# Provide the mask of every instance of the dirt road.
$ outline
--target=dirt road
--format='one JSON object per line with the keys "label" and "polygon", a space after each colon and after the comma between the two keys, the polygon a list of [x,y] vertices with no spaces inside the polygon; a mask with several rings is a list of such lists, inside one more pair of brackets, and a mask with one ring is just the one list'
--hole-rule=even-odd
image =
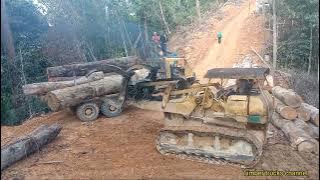
{"label": "dirt road", "polygon": [[[231,67],[236,61],[236,56],[239,52],[239,49],[244,47],[239,46],[240,42],[240,35],[244,35],[243,30],[246,26],[246,20],[251,16],[255,9],[252,7],[254,3],[251,0],[246,2],[241,6],[237,10],[237,15],[225,23],[221,23],[215,28],[216,32],[222,32],[222,42],[219,44],[216,37],[217,33],[213,34],[212,32],[212,37],[214,38],[214,42],[210,45],[209,44],[209,49],[203,59],[201,59],[196,63],[195,70],[196,75],[201,79],[206,72],[210,69],[220,67],[220,68],[225,67]],[[247,34],[247,36],[251,36],[251,34]]]}
{"label": "dirt road", "polygon": [[[121,116],[110,119],[101,116],[97,121],[90,123],[82,123],[73,115],[69,112],[58,112],[39,117],[26,121],[23,125],[16,127],[1,127],[1,146],[13,140],[17,137],[25,134],[42,124],[60,123],[64,127],[57,139],[39,152],[11,166],[1,174],[1,178],[6,179],[82,179],[134,179],[141,178],[178,179],[244,179],[242,171],[238,166],[212,165],[189,161],[162,155],[155,148],[155,140],[159,130],[162,126],[163,117],[162,113],[141,110],[133,108],[127,108]],[[194,65],[196,73],[203,74],[208,68],[229,66],[240,59],[244,54],[250,54],[250,46],[254,47],[259,51],[263,46],[264,37],[262,27],[262,18],[249,12],[248,0],[241,4],[229,4],[223,7],[217,17],[208,18],[205,28],[193,31],[186,36],[180,37],[180,41],[189,48],[185,54]],[[295,159],[296,153],[282,153],[288,146],[270,146],[271,151],[267,151],[263,162],[272,156],[272,162],[266,163],[270,168],[279,169],[301,170],[301,167],[309,167],[303,160]],[[223,31],[222,44],[217,44],[215,36],[218,31]],[[288,162],[275,166],[277,161],[281,163],[284,159]],[[250,10],[253,11],[254,0],[252,1]],[[260,163],[259,169],[267,165]],[[177,37],[176,44],[181,44]],[[316,173],[313,177],[319,177]]]}

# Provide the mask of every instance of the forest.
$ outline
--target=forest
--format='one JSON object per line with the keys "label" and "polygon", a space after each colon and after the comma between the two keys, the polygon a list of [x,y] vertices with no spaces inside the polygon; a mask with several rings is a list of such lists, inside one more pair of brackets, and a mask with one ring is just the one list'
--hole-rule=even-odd
{"label": "forest", "polygon": [[[83,0],[2,0],[1,5],[1,124],[12,125],[20,124],[25,120],[40,113],[49,112],[48,107],[37,98],[24,96],[22,92],[22,85],[32,83],[46,81],[46,67],[83,62],[97,61],[110,58],[134,55],[147,56],[151,36],[154,31],[165,34],[169,37],[174,34],[178,27],[188,25],[201,18],[206,18],[202,14],[215,9],[227,0],[95,0],[91,1]],[[277,23],[278,42],[276,67],[291,73],[296,79],[293,85],[297,92],[305,94],[308,102],[319,108],[318,98],[319,80],[319,0],[313,0],[275,0]],[[266,47],[267,52],[272,54],[272,43]],[[272,20],[272,10],[267,14]]]}

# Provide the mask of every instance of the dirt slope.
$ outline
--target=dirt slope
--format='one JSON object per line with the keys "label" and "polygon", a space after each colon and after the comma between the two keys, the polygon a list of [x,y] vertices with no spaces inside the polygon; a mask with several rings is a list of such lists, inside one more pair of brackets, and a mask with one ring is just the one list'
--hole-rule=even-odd
{"label": "dirt slope", "polygon": [[[157,152],[154,141],[157,135],[158,130],[162,127],[162,113],[158,113],[131,108],[128,108],[124,114],[116,118],[109,119],[102,117],[92,123],[81,123],[70,112],[61,112],[53,113],[45,117],[34,118],[23,125],[19,127],[1,127],[1,142],[5,144],[13,137],[24,134],[30,131],[41,124],[49,124],[55,122],[63,124],[63,129],[57,139],[41,151],[14,165],[6,170],[2,175],[3,179],[18,177],[16,178],[37,179],[78,178],[101,179],[102,176],[109,179],[128,178],[146,178],[155,177],[167,179],[170,178],[207,178],[212,177],[231,178],[236,177],[242,172],[238,167],[215,166],[177,159],[172,157],[164,156]],[[49,161],[61,161],[61,162],[49,164],[41,164]]]}
{"label": "dirt slope", "polygon": [[[110,119],[101,116],[97,121],[90,123],[82,123],[73,115],[69,112],[58,112],[49,114],[43,117],[34,118],[17,127],[1,127],[1,147],[16,137],[26,134],[41,124],[48,124],[57,122],[63,125],[63,129],[57,139],[39,152],[13,165],[2,173],[1,178],[8,179],[18,178],[35,179],[77,179],[81,178],[88,179],[115,179],[124,178],[128,179],[146,178],[179,179],[244,179],[242,171],[239,167],[219,165],[211,165],[164,156],[157,152],[154,142],[158,131],[162,126],[163,114],[159,113],[131,108],[127,108],[121,116]],[[263,46],[264,38],[262,26],[262,18],[249,12],[248,0],[240,5],[230,3],[223,7],[221,11],[214,14],[200,26],[192,29],[188,33],[184,33],[171,39],[176,41],[171,43],[171,48],[183,53],[194,66],[197,73],[201,74],[209,68],[215,67],[230,66],[244,55],[250,54],[250,45],[259,51]],[[312,177],[318,177],[313,167],[318,166],[317,162],[311,167],[302,159],[292,150],[285,144],[268,146],[262,162],[257,168],[270,167],[275,170],[280,168],[293,170],[312,169]],[[223,32],[222,44],[218,45],[215,38],[217,30]],[[254,1],[251,1],[251,11],[253,11]],[[51,161],[58,161],[47,164],[43,164]]]}

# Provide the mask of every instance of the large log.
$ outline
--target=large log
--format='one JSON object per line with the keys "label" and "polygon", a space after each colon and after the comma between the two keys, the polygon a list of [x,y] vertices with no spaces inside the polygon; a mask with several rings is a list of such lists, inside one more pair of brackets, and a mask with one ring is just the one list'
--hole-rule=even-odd
{"label": "large log", "polygon": [[114,71],[107,65],[115,65],[121,68],[126,69],[131,66],[136,64],[141,61],[138,57],[134,56],[131,56],[127,57],[119,58],[103,60],[92,62],[81,64],[75,64],[67,65],[52,67],[47,68],[47,72],[48,80],[52,82],[51,78],[62,77],[85,76],[88,72],[94,69],[98,71],[103,71],[104,73],[108,73]]}
{"label": "large log", "polygon": [[302,98],[294,92],[291,90],[286,89],[279,86],[276,86],[272,88],[272,94],[277,98],[283,102],[285,104],[291,107],[295,108],[300,107],[300,106],[302,102]]}
{"label": "large log", "polygon": [[58,111],[62,109],[62,108],[74,106],[79,104],[87,100],[88,100],[92,99],[96,97],[105,95],[119,92],[122,83],[123,77],[120,75],[111,75],[113,76],[104,77],[103,79],[75,86],[55,90],[47,93],[46,97],[47,103],[51,110],[54,111]]}
{"label": "large log", "polygon": [[293,108],[289,106],[284,105],[281,101],[275,98],[275,110],[284,118],[288,120],[292,120],[296,118],[297,116],[297,111]]}
{"label": "large log", "polygon": [[[74,81],[76,79],[82,78],[86,76],[75,76],[73,77],[51,77],[48,81],[48,82],[52,82],[67,81]],[[104,76],[108,76],[113,75],[118,73],[105,73],[104,72]],[[92,76],[93,75],[89,75],[88,77]],[[103,73],[102,71],[98,71],[101,72]]]}
{"label": "large log", "polygon": [[43,82],[39,83],[27,84],[23,86],[23,91],[25,95],[42,95],[50,91],[67,87],[73,86],[98,80],[104,78],[104,73],[100,71],[101,72],[95,72],[91,74],[87,77],[85,76],[78,78],[74,80],[65,81],[53,82]]}
{"label": "large log", "polygon": [[318,139],[319,139],[319,127],[316,126],[306,122],[303,120],[298,118],[293,121],[295,123],[296,127],[297,127],[303,130],[313,138]]}
{"label": "large log", "polygon": [[14,163],[22,159],[35,152],[40,150],[43,146],[55,139],[58,134],[59,134],[62,128],[61,126],[57,124],[52,124],[54,125],[43,125],[39,127],[31,133],[24,137],[14,142],[4,146],[1,150],[1,171],[8,167]]}
{"label": "large log", "polygon": [[302,103],[301,106],[302,109],[310,113],[310,116],[312,121],[315,125],[319,126],[319,109],[311,105],[304,103]]}
{"label": "large log", "polygon": [[318,141],[313,138],[308,134],[300,128],[297,127],[293,121],[282,119],[278,113],[273,113],[273,115],[271,119],[272,124],[281,129],[288,138],[290,140],[291,146],[297,148],[299,152],[315,153],[319,153],[319,147],[318,149],[319,144]]}

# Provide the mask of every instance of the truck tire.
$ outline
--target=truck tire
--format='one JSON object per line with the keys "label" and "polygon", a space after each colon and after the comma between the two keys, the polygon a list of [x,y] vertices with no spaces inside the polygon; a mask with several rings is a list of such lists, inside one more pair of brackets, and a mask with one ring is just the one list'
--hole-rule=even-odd
{"label": "truck tire", "polygon": [[106,102],[103,102],[101,106],[101,110],[102,114],[109,118],[119,116],[122,112],[122,108],[117,108],[113,106]]}
{"label": "truck tire", "polygon": [[99,115],[99,108],[97,104],[95,103],[85,103],[81,105],[79,105],[76,109],[76,114],[77,116],[81,121],[86,122],[93,121],[97,119]]}

